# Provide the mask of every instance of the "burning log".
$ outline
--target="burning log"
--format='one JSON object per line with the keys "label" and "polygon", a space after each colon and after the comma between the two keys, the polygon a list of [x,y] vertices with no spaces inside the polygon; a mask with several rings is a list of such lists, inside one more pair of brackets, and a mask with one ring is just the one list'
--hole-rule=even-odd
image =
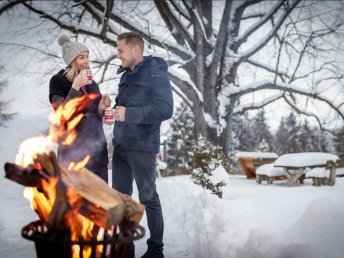
{"label": "burning log", "polygon": [[49,218],[42,216],[42,212],[35,210],[38,214],[47,224],[49,230],[61,231],[65,230],[65,214],[71,210],[84,216],[100,227],[108,228],[123,221],[130,221],[137,225],[143,214],[144,206],[136,202],[128,196],[120,193],[114,189],[110,188],[102,179],[87,169],[83,168],[77,171],[73,171],[65,170],[59,166],[55,153],[51,152],[49,155],[40,153],[34,161],[35,165],[25,168],[9,163],[5,163],[6,178],[26,186],[37,187],[38,190],[48,197],[46,182],[57,177],[58,181],[55,186],[55,200],[53,204]]}
{"label": "burning log", "polygon": [[25,186],[36,187],[38,187],[40,183],[39,182],[41,178],[42,180],[42,176],[36,168],[30,165],[26,168],[25,169],[15,164],[10,163],[6,163],[4,167],[5,171],[6,172],[5,177],[9,179]]}

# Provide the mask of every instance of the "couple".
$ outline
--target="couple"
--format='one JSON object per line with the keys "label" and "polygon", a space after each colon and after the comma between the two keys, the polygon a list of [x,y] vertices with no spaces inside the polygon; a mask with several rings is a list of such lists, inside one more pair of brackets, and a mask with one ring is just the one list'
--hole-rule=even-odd
{"label": "couple", "polygon": [[[160,130],[161,122],[172,117],[173,109],[173,101],[171,87],[167,72],[167,63],[159,57],[143,56],[144,42],[139,34],[132,32],[119,34],[117,41],[118,58],[123,62],[116,73],[123,73],[120,80],[115,106],[116,106],[113,144],[114,148],[112,162],[112,187],[120,192],[131,195],[133,190],[133,180],[135,179],[139,194],[139,200],[145,207],[150,237],[147,241],[148,251],[141,257],[148,258],[152,257],[163,258],[163,238],[164,222],[160,202],[155,183],[155,163],[160,144]],[[99,98],[93,99],[77,129],[78,136],[73,145],[66,148],[59,146],[58,155],[60,162],[68,162],[73,160],[79,160],[89,154],[90,159],[86,167],[108,182],[108,171],[107,167],[108,159],[107,145],[102,126],[102,116],[105,109],[112,104],[108,96],[101,97],[98,85],[94,81],[88,82],[86,70],[89,69],[89,48],[82,43],[72,42],[68,36],[61,36],[58,41],[62,48],[62,55],[67,67],[66,70],[62,70],[52,77],[50,81],[49,99],[54,108],[70,99],[90,93],[99,93]],[[134,249],[130,257],[134,257]]]}

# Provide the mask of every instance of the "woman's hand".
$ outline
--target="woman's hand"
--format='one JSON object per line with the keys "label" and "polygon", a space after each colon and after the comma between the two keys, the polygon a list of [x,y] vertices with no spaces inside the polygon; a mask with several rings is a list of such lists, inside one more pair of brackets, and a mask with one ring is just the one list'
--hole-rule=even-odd
{"label": "woman's hand", "polygon": [[86,85],[88,83],[87,74],[86,70],[82,70],[77,76],[74,80],[72,86],[75,90],[79,90],[81,86]]}
{"label": "woman's hand", "polygon": [[101,99],[99,103],[98,108],[99,113],[101,113],[102,114],[106,108],[110,107],[111,105],[111,100],[109,96],[108,95],[104,95]]}

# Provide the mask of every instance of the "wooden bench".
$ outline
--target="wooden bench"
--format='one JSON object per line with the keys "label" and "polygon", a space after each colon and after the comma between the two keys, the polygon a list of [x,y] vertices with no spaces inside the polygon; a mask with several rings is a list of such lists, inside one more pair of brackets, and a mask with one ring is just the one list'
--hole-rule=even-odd
{"label": "wooden bench", "polygon": [[[329,176],[330,177],[310,177],[313,181],[313,185],[316,186],[326,185],[333,186],[335,183],[336,179],[336,169],[340,168],[344,168],[344,159],[339,159],[335,162],[331,160],[327,161],[325,168],[325,169],[330,171]],[[344,176],[344,175],[338,175],[340,176]]]}
{"label": "wooden bench", "polygon": [[[268,184],[272,184],[273,182],[273,180],[277,180],[286,179],[286,178],[281,172],[281,175],[275,176],[270,176],[266,174],[258,174],[256,173],[256,182],[260,185],[263,181],[267,181]],[[257,168],[263,165],[267,164],[271,164],[277,159],[275,158],[255,158],[257,159],[253,159],[254,166],[256,169],[256,171],[257,173]]]}

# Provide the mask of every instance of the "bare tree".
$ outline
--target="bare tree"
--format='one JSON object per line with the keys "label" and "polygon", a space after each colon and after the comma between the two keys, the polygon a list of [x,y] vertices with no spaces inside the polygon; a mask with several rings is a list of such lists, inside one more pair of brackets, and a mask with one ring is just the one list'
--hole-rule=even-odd
{"label": "bare tree", "polygon": [[[235,115],[266,106],[272,103],[285,103],[300,114],[314,118],[324,130],[331,129],[331,124],[321,116],[326,109],[326,118],[344,120],[343,97],[343,71],[340,64],[344,51],[340,38],[343,34],[343,3],[339,1],[312,1],[290,0],[269,1],[255,0],[235,0],[221,1],[193,0],[118,1],[110,0],[105,1],[89,0],[61,1],[50,3],[38,1],[18,1],[3,2],[0,6],[0,15],[16,8],[23,8],[37,15],[46,23],[54,24],[59,28],[89,39],[103,42],[105,46],[116,47],[117,35],[128,30],[140,33],[148,44],[149,50],[165,57],[170,64],[169,73],[175,92],[190,106],[195,117],[195,130],[197,135],[203,135],[229,152],[232,136],[232,122]],[[99,59],[95,61],[103,72],[102,81],[110,80],[104,75],[116,57],[115,51],[104,51]]]}
{"label": "bare tree", "polygon": [[[12,119],[14,114],[13,113],[9,113],[8,110],[10,102],[11,101],[1,100],[0,101],[0,127],[4,126],[4,123],[9,120]],[[4,80],[6,79],[0,77],[0,92],[2,92],[7,85],[7,80]],[[2,66],[0,66],[0,74],[2,74],[4,69],[4,67]]]}

